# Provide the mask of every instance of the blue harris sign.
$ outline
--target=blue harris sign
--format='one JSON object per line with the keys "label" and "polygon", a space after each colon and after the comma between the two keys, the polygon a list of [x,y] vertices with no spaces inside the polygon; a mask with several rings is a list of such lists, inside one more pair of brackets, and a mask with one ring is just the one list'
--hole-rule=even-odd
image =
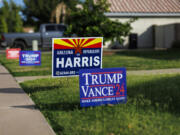
{"label": "blue harris sign", "polygon": [[84,69],[101,68],[102,66],[102,50],[103,38],[95,38],[91,37],[93,38],[55,38],[53,39],[52,62],[52,75],[53,77],[72,76],[79,75],[79,71],[80,69]]}
{"label": "blue harris sign", "polygon": [[126,73],[126,69],[124,68],[109,68],[107,69],[93,69],[89,70],[83,69],[85,70],[80,70],[79,74],[80,90],[80,103],[81,107],[96,106],[102,105],[105,104],[111,104],[126,103],[127,99]]}
{"label": "blue harris sign", "polygon": [[20,66],[40,66],[41,64],[41,52],[39,51],[20,51],[19,62]]}

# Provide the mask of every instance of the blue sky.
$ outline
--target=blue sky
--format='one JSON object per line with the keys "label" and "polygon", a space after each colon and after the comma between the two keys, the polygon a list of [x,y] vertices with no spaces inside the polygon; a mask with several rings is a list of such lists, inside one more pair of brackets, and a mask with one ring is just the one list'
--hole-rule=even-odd
{"label": "blue sky", "polygon": [[13,0],[15,3],[19,5],[23,5],[23,0]]}
{"label": "blue sky", "polygon": [[[23,0],[12,0],[18,5],[24,6],[23,5]],[[0,6],[2,6],[2,0],[0,0]],[[11,0],[7,0],[5,1],[9,1]]]}

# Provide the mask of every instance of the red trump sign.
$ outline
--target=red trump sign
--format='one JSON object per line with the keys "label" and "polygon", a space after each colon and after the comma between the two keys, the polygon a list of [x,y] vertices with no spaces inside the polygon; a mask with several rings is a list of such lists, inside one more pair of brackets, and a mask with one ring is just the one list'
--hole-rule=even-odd
{"label": "red trump sign", "polygon": [[10,49],[6,49],[6,58],[9,59],[19,59],[19,53],[21,49],[19,48],[14,48]]}

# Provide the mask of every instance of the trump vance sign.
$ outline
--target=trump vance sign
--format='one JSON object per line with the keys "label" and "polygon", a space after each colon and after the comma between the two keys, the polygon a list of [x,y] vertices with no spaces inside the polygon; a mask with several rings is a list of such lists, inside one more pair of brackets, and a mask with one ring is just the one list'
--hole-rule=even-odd
{"label": "trump vance sign", "polygon": [[80,84],[80,103],[81,107],[94,106],[96,106],[104,104],[109,104],[126,103],[127,99],[126,77],[126,69],[124,68],[111,68],[107,69],[98,69],[80,70],[79,80]]}
{"label": "trump vance sign", "polygon": [[52,75],[53,77],[70,76],[79,75],[79,71],[80,69],[84,69],[101,68],[102,66],[102,52],[103,38],[99,37],[94,37],[90,38],[55,38],[53,39],[52,60]]}
{"label": "trump vance sign", "polygon": [[20,58],[19,62],[20,66],[40,66],[41,64],[41,52],[39,51],[20,51],[20,56],[19,60]]}

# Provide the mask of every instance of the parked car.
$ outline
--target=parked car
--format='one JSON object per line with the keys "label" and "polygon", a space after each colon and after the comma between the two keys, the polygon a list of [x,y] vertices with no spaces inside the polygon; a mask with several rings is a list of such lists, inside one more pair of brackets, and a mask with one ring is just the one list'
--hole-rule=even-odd
{"label": "parked car", "polygon": [[10,47],[21,48],[22,50],[29,47],[32,47],[32,42],[33,40],[37,40],[38,42],[38,46],[47,48],[46,47],[50,48],[52,45],[52,38],[60,38],[64,36],[64,32],[66,31],[66,25],[62,24],[42,24],[40,27],[40,28],[39,32],[35,33],[7,33],[1,34],[1,46],[4,47]]}

